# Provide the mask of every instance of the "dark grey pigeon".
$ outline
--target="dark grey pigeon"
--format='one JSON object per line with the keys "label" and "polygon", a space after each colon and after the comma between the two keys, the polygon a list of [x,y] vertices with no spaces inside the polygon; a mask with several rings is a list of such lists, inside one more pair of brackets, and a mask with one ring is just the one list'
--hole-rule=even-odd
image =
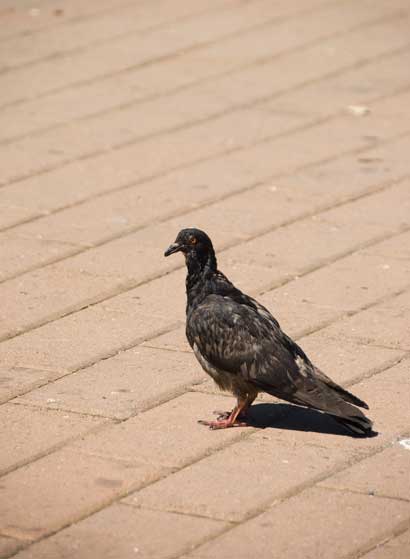
{"label": "dark grey pigeon", "polygon": [[175,242],[165,251],[165,257],[180,251],[184,254],[188,271],[186,281],[187,300],[186,315],[186,333],[189,343],[202,367],[214,380],[221,389],[232,392],[237,397],[237,404],[232,411],[214,421],[200,422],[214,429],[244,425],[243,421],[249,408],[259,392],[266,392],[276,397],[298,405],[316,409],[329,414],[355,435],[371,435],[372,423],[356,406],[368,409],[367,404],[334,382],[314,365],[299,346],[281,330],[278,322],[265,307],[236,288],[217,267],[217,261],[211,240],[205,232],[194,228],[180,230]]}

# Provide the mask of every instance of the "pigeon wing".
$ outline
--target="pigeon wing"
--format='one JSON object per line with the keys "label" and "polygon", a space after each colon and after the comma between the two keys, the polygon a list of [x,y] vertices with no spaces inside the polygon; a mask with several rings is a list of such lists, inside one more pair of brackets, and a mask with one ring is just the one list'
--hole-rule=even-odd
{"label": "pigeon wing", "polygon": [[235,375],[241,375],[243,379],[255,385],[255,387],[289,400],[300,384],[300,371],[295,358],[299,353],[304,356],[302,350],[283,333],[278,324],[269,311],[252,299],[240,302],[228,296],[210,295],[190,313],[187,323],[187,337],[192,347],[196,345],[200,353],[213,367]]}

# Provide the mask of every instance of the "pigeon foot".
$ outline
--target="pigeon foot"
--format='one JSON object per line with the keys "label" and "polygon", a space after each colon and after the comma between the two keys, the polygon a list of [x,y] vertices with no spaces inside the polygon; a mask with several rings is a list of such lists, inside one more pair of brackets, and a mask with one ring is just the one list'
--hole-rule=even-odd
{"label": "pigeon foot", "polygon": [[255,398],[257,394],[247,395],[247,398],[238,398],[237,404],[231,412],[224,412],[217,411],[213,412],[218,416],[216,421],[209,421],[199,420],[198,423],[208,426],[212,430],[229,428],[232,427],[242,427],[250,425],[242,420],[246,418],[247,411]]}
{"label": "pigeon foot", "polygon": [[233,427],[243,427],[248,426],[248,424],[244,422],[235,421],[237,420],[232,421],[229,416],[227,419],[212,421],[198,420],[198,423],[207,426],[212,430],[223,429]]}

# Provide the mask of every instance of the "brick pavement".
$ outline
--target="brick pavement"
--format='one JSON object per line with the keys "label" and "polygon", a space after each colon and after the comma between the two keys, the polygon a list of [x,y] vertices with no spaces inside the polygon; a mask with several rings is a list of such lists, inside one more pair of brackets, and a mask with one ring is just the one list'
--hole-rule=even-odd
{"label": "brick pavement", "polygon": [[[410,450],[402,441],[410,438],[410,164],[408,156],[410,145],[410,10],[405,0],[330,0],[266,1],[109,0],[19,1],[4,0],[0,9],[0,115],[0,244],[2,248],[0,344],[0,416],[2,420],[0,471],[0,556],[27,559],[94,558],[198,559],[235,557],[338,559],[403,559],[410,555]],[[211,432],[195,422],[231,405],[233,397],[219,393],[198,366],[184,339],[184,268],[180,259],[164,260],[161,253],[180,228],[194,224],[209,231],[216,243],[221,268],[239,285],[265,303],[320,367],[369,402],[379,436],[369,439],[352,439],[319,414],[262,395],[253,409],[258,426]]]}

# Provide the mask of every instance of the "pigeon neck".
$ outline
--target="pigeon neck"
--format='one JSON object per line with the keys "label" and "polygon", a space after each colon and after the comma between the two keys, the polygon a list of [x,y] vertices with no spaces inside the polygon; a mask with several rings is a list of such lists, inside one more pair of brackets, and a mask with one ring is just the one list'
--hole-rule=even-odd
{"label": "pigeon neck", "polygon": [[213,250],[203,255],[192,255],[188,254],[186,257],[186,263],[188,271],[186,280],[186,284],[188,296],[193,291],[202,291],[201,287],[217,270],[217,263],[214,251]]}

